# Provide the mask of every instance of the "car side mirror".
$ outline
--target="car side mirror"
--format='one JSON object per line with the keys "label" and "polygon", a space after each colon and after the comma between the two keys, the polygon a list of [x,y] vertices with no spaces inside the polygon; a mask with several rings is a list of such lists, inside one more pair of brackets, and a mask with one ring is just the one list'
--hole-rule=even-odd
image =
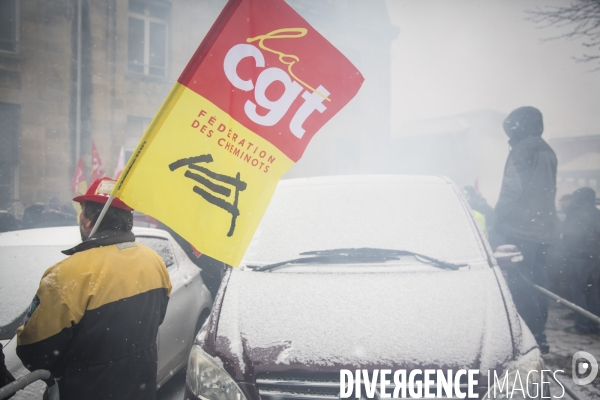
{"label": "car side mirror", "polygon": [[514,267],[515,265],[523,260],[523,255],[515,245],[506,244],[508,245],[502,245],[497,247],[493,255],[496,259],[501,269],[506,269]]}

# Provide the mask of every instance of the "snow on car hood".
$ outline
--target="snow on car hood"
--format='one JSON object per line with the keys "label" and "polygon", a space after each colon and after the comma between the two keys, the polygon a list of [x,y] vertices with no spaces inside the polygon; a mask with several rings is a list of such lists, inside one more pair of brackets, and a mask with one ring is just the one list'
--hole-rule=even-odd
{"label": "snow on car hood", "polygon": [[241,371],[277,369],[287,365],[296,368],[304,366],[347,367],[376,365],[400,368],[427,366],[488,369],[497,367],[513,358],[513,342],[507,309],[492,269],[481,270],[420,272],[416,273],[334,273],[330,274],[292,273],[264,273],[235,270],[231,273],[220,314],[216,342],[220,352],[237,359]]}

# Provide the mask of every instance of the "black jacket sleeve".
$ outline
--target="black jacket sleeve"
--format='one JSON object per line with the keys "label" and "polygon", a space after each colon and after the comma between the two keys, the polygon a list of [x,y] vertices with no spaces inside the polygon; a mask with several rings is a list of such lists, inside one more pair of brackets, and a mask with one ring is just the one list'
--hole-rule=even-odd
{"label": "black jacket sleeve", "polygon": [[509,216],[518,204],[524,193],[524,188],[528,183],[527,178],[531,173],[530,161],[526,151],[524,149],[516,148],[511,151],[508,158],[505,169],[499,198],[495,209],[496,217],[500,220]]}

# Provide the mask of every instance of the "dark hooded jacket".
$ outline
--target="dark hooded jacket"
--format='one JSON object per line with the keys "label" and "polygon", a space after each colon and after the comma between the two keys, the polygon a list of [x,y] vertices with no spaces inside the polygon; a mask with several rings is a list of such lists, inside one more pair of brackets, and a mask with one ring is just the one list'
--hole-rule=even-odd
{"label": "dark hooded jacket", "polygon": [[557,239],[557,220],[555,203],[557,160],[556,155],[550,147],[541,137],[543,130],[543,121],[541,112],[534,107],[522,107],[511,112],[504,122],[504,129],[508,136],[511,149],[506,163],[500,195],[495,209],[496,217],[496,230],[507,236],[538,243],[554,243]]}
{"label": "dark hooded jacket", "polygon": [[568,205],[565,211],[566,217],[563,225],[562,236],[562,245],[565,257],[569,259],[576,258],[586,260],[592,260],[597,264],[600,256],[600,212],[595,205],[595,199],[596,195],[593,189],[587,187],[579,189],[574,192]]}

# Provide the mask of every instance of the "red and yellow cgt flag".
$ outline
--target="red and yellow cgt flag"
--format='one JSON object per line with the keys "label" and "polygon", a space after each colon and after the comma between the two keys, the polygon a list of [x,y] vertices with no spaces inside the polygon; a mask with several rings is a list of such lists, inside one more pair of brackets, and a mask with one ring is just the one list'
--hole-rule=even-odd
{"label": "red and yellow cgt flag", "polygon": [[360,73],[346,58],[282,0],[230,0],[187,66],[152,122],[127,165],[112,194],[133,208],[153,216],[172,228],[203,253],[233,266],[238,266],[268,205],[278,181],[300,158],[314,134],[355,96],[364,80]]}

